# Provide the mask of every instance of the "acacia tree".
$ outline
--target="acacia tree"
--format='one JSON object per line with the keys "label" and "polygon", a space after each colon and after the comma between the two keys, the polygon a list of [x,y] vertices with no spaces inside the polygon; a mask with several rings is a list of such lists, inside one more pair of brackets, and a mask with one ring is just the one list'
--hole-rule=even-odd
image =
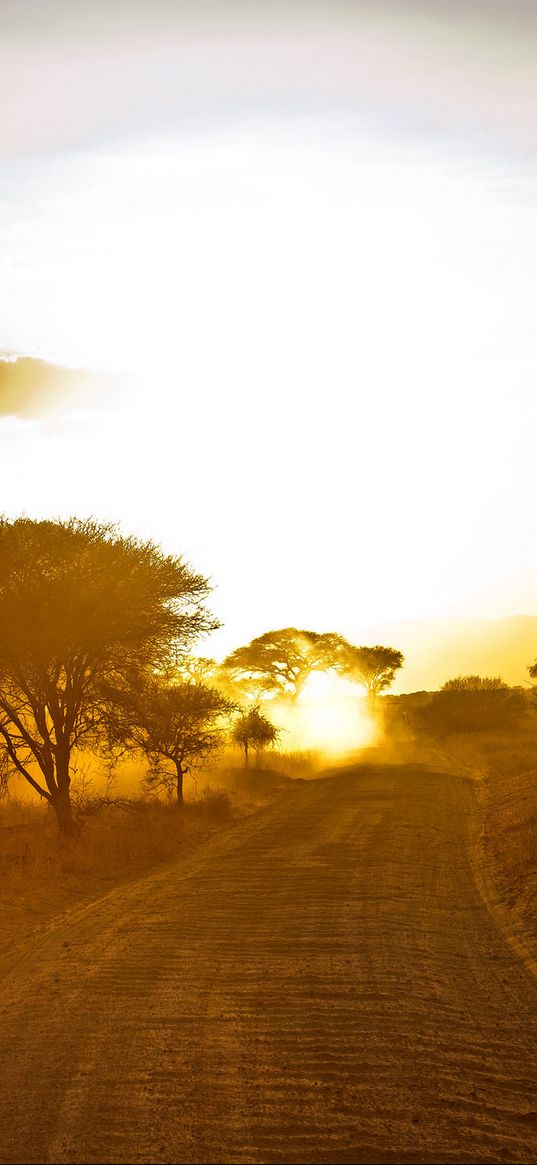
{"label": "acacia tree", "polygon": [[170,681],[179,682],[201,684],[212,687],[212,682],[218,669],[218,665],[214,659],[190,654],[184,654],[173,663],[169,675]]}
{"label": "acacia tree", "polygon": [[0,520],[0,735],[11,770],[24,778],[54,809],[61,833],[74,836],[78,831],[70,799],[72,754],[75,749],[93,747],[102,735],[109,711],[110,693],[133,671],[164,665],[173,644],[185,646],[217,625],[204,606],[209,584],[177,557],[167,556],[153,543],[120,536],[115,528],[90,521],[35,521],[24,518],[13,521]]}
{"label": "acacia tree", "polygon": [[262,698],[283,695],[293,699],[298,698],[307,680],[313,671],[326,670],[333,666],[346,645],[344,639],[336,633],[322,633],[292,628],[286,628],[267,632],[232,652],[224,661],[220,673],[250,697]]}
{"label": "acacia tree", "polygon": [[403,654],[394,648],[377,645],[369,647],[348,644],[341,650],[337,666],[339,671],[350,679],[364,686],[369,702],[374,705],[379,694],[391,686],[395,678],[395,673],[403,666],[404,660]]}
{"label": "acacia tree", "polygon": [[268,718],[261,713],[259,705],[255,705],[251,709],[243,711],[234,724],[231,735],[233,742],[243,749],[245,757],[245,767],[248,768],[249,762],[249,751],[251,747],[257,754],[265,748],[275,744],[279,735],[279,731]]}
{"label": "acacia tree", "polygon": [[158,676],[147,676],[144,681],[139,678],[121,691],[116,690],[111,706],[111,743],[121,745],[126,751],[141,753],[149,763],[148,785],[175,794],[178,804],[182,807],[184,799],[183,790],[185,773],[205,762],[222,746],[233,705],[217,690],[202,683],[190,682],[170,683]]}

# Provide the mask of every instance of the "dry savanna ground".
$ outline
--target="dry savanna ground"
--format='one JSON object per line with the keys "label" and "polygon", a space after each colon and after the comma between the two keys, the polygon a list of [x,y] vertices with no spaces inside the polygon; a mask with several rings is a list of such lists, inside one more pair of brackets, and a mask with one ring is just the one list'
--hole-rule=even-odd
{"label": "dry savanna ground", "polygon": [[471,776],[482,809],[481,838],[482,853],[489,879],[489,891],[494,895],[498,906],[506,909],[522,946],[529,952],[537,968],[537,725],[531,716],[514,731],[498,730],[472,734],[452,734],[432,743],[434,760],[448,771]]}
{"label": "dry savanna ground", "polygon": [[88,901],[116,886],[198,847],[222,827],[258,809],[266,801],[281,794],[291,780],[311,775],[320,767],[314,754],[290,754],[268,757],[262,768],[243,769],[235,754],[225,755],[222,762],[197,773],[195,781],[187,779],[185,811],[179,813],[172,801],[140,798],[140,783],[129,772],[112,790],[91,781],[88,789],[82,789],[82,802],[103,797],[120,802],[82,816],[83,831],[80,843],[59,843],[54,815],[42,802],[15,795],[0,801],[0,873],[3,887],[0,905],[0,951],[24,937],[64,908],[80,901]]}
{"label": "dry savanna ground", "polygon": [[[389,760],[403,759],[421,762],[446,773],[471,779],[479,809],[480,851],[488,882],[488,893],[493,895],[499,907],[506,906],[522,941],[532,949],[537,965],[537,701],[529,698],[527,710],[520,721],[510,727],[497,727],[479,731],[431,731],[424,727],[420,717],[420,708],[429,697],[427,693],[397,698],[397,708],[386,711],[384,725],[387,737],[381,753]],[[407,714],[402,716],[401,709],[407,709]]]}
{"label": "dry savanna ground", "polygon": [[0,950],[25,936],[65,907],[79,901],[90,900],[116,885],[200,845],[229,819],[232,810],[229,798],[224,791],[201,797],[187,807],[184,814],[179,815],[173,806],[140,804],[128,811],[111,808],[87,820],[80,843],[58,843],[56,824],[51,813],[44,807],[9,801],[0,808],[0,866],[2,882],[2,899],[0,905]]}
{"label": "dry savanna ground", "polygon": [[58,849],[48,825],[29,820],[27,808],[3,810],[4,943],[2,961],[0,1060],[0,1162],[280,1162],[530,1162],[537,1158],[537,1110],[534,1048],[537,1035],[537,985],[533,972],[536,801],[530,767],[533,727],[521,738],[490,734],[407,740],[322,775],[291,761],[294,781],[281,772],[220,773],[224,791],[200,793],[182,815],[169,806],[141,806],[130,814],[111,809],[87,821],[81,846]]}

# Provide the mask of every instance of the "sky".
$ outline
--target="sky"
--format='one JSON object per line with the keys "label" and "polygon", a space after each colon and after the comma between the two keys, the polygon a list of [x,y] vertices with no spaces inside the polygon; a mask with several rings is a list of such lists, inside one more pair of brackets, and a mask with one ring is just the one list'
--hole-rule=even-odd
{"label": "sky", "polygon": [[226,650],[271,627],[297,625],[358,636],[404,619],[537,614],[537,550],[534,543],[535,486],[537,225],[536,192],[537,6],[530,0],[414,0],[288,3],[99,2],[88,5],[56,0],[1,0],[0,22],[0,351],[6,360],[33,357],[74,370],[57,398],[35,385],[0,388],[0,493],[7,514],[100,516],[185,557],[213,581],[212,607],[224,624],[213,650]]}

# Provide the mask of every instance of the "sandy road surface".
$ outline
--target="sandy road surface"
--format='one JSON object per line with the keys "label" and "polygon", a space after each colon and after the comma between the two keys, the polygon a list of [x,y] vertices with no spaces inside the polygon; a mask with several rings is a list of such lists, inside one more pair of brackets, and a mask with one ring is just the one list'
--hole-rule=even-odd
{"label": "sandy road surface", "polygon": [[0,1162],[63,1162],[533,1162],[537,1160],[537,986],[504,939],[480,899],[467,854],[467,823],[476,812],[468,784],[407,767],[347,771],[333,778],[297,785],[275,805],[222,833],[195,856],[65,916],[63,925],[28,943],[2,966],[0,1058]]}

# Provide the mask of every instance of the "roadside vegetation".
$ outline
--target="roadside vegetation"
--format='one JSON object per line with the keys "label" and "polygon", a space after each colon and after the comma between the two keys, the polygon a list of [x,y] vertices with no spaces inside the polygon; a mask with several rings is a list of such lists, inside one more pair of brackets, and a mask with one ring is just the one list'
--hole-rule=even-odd
{"label": "roadside vegetation", "polygon": [[288,728],[277,725],[278,710],[292,715],[314,674],[347,677],[359,711],[364,695],[387,689],[404,659],[394,648],[352,646],[339,634],[287,628],[268,631],[218,662],[202,654],[204,639],[219,626],[209,608],[210,583],[180,558],[96,521],[37,521],[0,519],[0,869],[4,895],[0,910],[0,941],[23,934],[59,910],[145,872],[189,849],[281,792],[290,780],[308,778],[321,768],[321,757],[289,746]]}
{"label": "roadside vegetation", "polygon": [[132,799],[128,802],[108,805],[79,819],[83,826],[77,845],[58,843],[58,832],[54,814],[47,805],[5,798],[0,805],[0,875],[2,882],[2,900],[0,908],[0,951],[17,938],[22,938],[59,911],[80,902],[89,901],[117,885],[141,876],[163,863],[190,851],[226,825],[241,811],[239,800],[222,789],[213,790],[209,788],[188,804],[186,811],[178,816],[172,803],[155,800]]}
{"label": "roadside vegetation", "polygon": [[0,952],[64,909],[93,899],[119,885],[145,875],[170,861],[193,852],[223,829],[232,829],[236,823],[282,794],[293,780],[311,778],[321,769],[321,759],[316,754],[273,752],[264,754],[262,762],[245,769],[240,752],[228,745],[191,779],[181,812],[177,811],[176,797],[153,786],[141,768],[137,787],[131,776],[128,796],[119,791],[121,784],[84,778],[74,784],[73,806],[80,828],[76,841],[59,836],[54,812],[46,802],[8,795],[0,799],[0,876],[2,883],[2,900],[0,906]]}
{"label": "roadside vegetation", "polygon": [[[500,676],[458,675],[447,680],[439,691],[396,696],[389,693],[405,658],[394,646],[350,644],[341,634],[286,627],[266,632],[217,661],[201,653],[202,642],[219,624],[208,608],[209,583],[180,558],[96,522],[21,520],[0,519],[0,868],[4,889],[0,933],[18,933],[58,909],[142,873],[183,852],[285,789],[290,780],[312,778],[323,766],[323,756],[313,749],[293,749],[288,727],[321,676],[327,685],[311,714],[318,719],[335,685],[345,683],[345,702],[381,726],[383,744],[400,760],[418,759],[475,779],[484,810],[484,845],[502,891],[526,915],[537,937],[537,691],[537,664],[529,665],[528,689],[509,687]],[[137,774],[126,786],[123,776],[129,765]]]}
{"label": "roadside vegetation", "polygon": [[38,521],[22,518],[12,521],[0,519],[0,788],[7,795],[15,775],[51,809],[62,838],[76,840],[82,832],[82,814],[76,800],[80,756],[92,756],[111,773],[129,756],[145,763],[145,793],[174,798],[177,808],[185,806],[185,781],[233,742],[243,750],[246,766],[252,751],[257,757],[277,744],[281,732],[270,716],[270,700],[276,697],[290,705],[298,701],[311,675],[321,672],[343,675],[371,697],[390,685],[404,658],[392,648],[351,646],[341,635],[288,628],[265,633],[232,653],[220,664],[197,653],[200,641],[219,626],[207,606],[210,584],[179,557],[166,554],[156,544],[121,535],[116,528],[91,521]]}
{"label": "roadside vegetation", "polygon": [[[524,933],[533,953],[537,958],[537,699],[536,688],[509,688],[500,677],[459,676],[448,681],[439,692],[387,697],[385,704],[385,724],[387,737],[397,741],[400,753],[474,781],[482,812],[481,854],[494,890]],[[531,679],[536,677],[535,664],[527,668]]]}

